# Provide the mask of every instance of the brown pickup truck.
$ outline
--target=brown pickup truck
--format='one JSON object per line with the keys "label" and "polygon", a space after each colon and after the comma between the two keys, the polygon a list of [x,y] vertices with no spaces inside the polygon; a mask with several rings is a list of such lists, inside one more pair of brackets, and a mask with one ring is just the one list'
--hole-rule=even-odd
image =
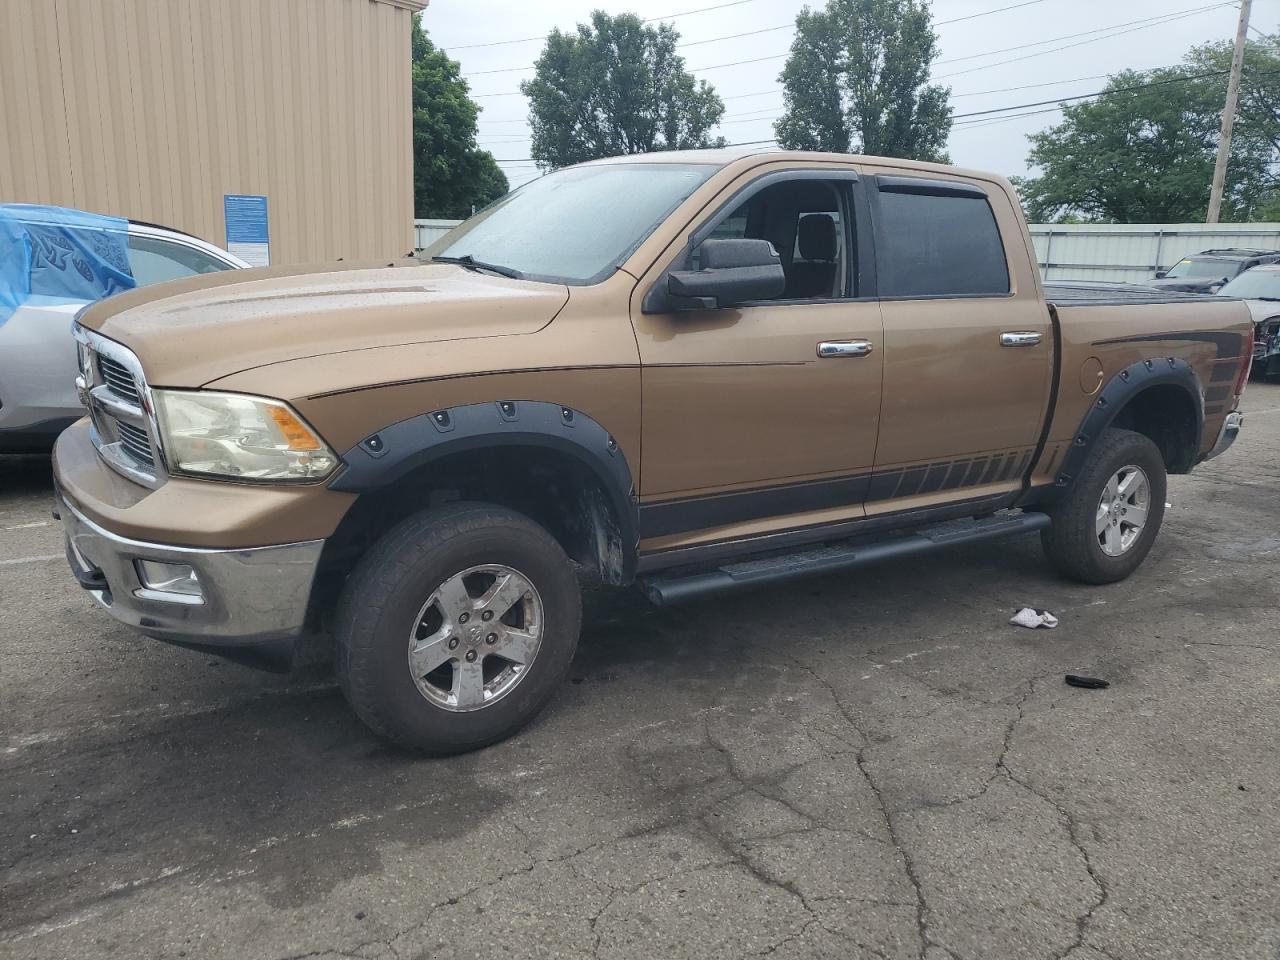
{"label": "brown pickup truck", "polygon": [[613,585],[637,584],[659,604],[726,589],[762,590],[785,578],[1038,530],[1051,563],[1067,576],[1098,585],[1128,576],[1149,552],[1163,519],[1167,473],[1186,473],[1233,442],[1252,351],[1250,313],[1241,301],[1083,287],[1044,289],[1015,193],[1001,177],[909,161],[827,154],[694,152],[611,159],[565,169],[525,185],[458,227],[417,260],[230,272],[130,292],[88,308],[78,320],[80,390],[90,413],[56,444],[57,501],[75,576],[115,618],[151,636],[205,649],[272,651],[333,637],[338,678],[355,711],[379,734],[416,749],[448,753],[492,743],[527,724],[564,680],[579,636],[581,572]]}

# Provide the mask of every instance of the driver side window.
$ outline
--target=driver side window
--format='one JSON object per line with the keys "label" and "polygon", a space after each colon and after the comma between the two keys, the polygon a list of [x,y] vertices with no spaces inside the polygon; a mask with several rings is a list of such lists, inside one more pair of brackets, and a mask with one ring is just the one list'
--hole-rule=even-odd
{"label": "driver side window", "polygon": [[[856,284],[846,284],[854,272],[845,237],[847,201],[846,182],[798,179],[770,185],[747,199],[717,224],[707,239],[767,239],[779,253],[786,279],[786,288],[775,300],[781,301],[838,299],[851,295],[845,291],[851,288],[856,297]],[[694,248],[691,269],[701,269],[700,248]]]}

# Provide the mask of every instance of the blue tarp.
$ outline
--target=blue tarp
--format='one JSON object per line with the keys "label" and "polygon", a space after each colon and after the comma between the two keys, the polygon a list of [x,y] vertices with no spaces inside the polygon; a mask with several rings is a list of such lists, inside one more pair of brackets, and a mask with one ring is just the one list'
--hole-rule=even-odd
{"label": "blue tarp", "polygon": [[92,302],[137,286],[128,261],[127,220],[65,208],[22,204],[0,204],[0,324],[4,323],[29,297],[38,296],[61,302]]}

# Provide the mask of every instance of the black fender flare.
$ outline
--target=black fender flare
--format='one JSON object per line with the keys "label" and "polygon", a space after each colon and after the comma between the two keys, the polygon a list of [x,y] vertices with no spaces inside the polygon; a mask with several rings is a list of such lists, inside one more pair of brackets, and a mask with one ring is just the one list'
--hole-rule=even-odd
{"label": "black fender flare", "polygon": [[330,489],[361,494],[390,485],[423,466],[458,453],[489,448],[525,446],[556,451],[574,458],[595,476],[607,494],[621,532],[626,577],[634,570],[639,542],[637,498],[632,471],[616,439],[603,426],[586,414],[565,405],[544,401],[506,400],[447,407],[397,422],[372,433],[342,454],[343,468],[329,484]]}
{"label": "black fender flare", "polygon": [[1181,358],[1161,358],[1138,361],[1116,374],[1101,391],[1082,420],[1055,478],[1053,499],[1057,499],[1070,489],[1097,441],[1129,402],[1145,390],[1155,386],[1170,384],[1183,388],[1194,405],[1196,416],[1194,445],[1197,451],[1201,443],[1205,418],[1203,386],[1191,365]]}

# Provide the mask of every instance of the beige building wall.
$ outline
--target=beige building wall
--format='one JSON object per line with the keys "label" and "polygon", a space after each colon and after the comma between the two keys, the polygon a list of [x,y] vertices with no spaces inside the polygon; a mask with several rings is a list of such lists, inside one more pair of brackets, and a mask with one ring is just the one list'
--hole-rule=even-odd
{"label": "beige building wall", "polygon": [[169,225],[221,246],[225,243],[224,194],[267,195],[273,264],[402,255],[413,247],[410,58],[411,15],[426,5],[420,0],[0,0],[0,202],[48,203]]}

